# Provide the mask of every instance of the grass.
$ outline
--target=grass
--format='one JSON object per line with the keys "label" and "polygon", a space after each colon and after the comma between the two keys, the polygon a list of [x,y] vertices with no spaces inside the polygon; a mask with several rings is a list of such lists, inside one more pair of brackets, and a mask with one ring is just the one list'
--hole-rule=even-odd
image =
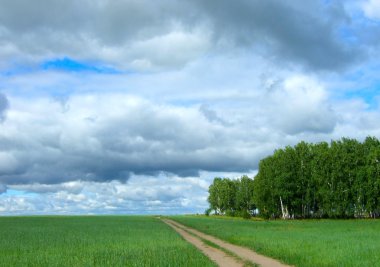
{"label": "grass", "polygon": [[286,263],[298,266],[308,266],[312,267],[325,266],[380,266],[380,220],[328,220],[262,221],[196,216],[177,216],[171,218],[179,222],[232,243],[248,247],[260,253],[280,260]]}
{"label": "grass", "polygon": [[216,266],[210,260],[191,245],[186,242],[167,225],[153,217],[136,216],[60,216],[47,216],[45,217],[0,217],[0,266]]}

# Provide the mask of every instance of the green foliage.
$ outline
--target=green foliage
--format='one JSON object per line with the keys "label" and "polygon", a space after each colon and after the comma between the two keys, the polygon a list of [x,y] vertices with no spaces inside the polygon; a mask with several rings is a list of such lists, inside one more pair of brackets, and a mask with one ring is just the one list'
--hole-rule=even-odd
{"label": "green foliage", "polygon": [[212,183],[209,188],[209,195],[208,200],[210,204],[210,209],[214,211],[216,215],[225,215],[233,217],[236,216],[242,216],[248,219],[253,213],[256,208],[254,204],[253,197],[253,180],[246,176],[244,176],[236,180],[232,180],[228,178],[224,178],[216,177]]}
{"label": "green foliage", "polygon": [[205,217],[185,216],[179,216],[172,218],[183,224],[197,229],[208,234],[218,237],[231,243],[251,248],[259,253],[275,258],[294,266],[314,267],[331,266],[380,266],[380,220],[282,220],[260,221],[246,220],[216,216]]}
{"label": "green foliage", "polygon": [[259,171],[254,180],[244,176],[236,180],[225,178],[216,177],[209,189],[209,198],[210,208],[217,214],[245,217],[252,216],[257,207],[261,216],[265,218],[358,218],[371,217],[375,218],[380,216],[380,141],[374,137],[367,137],[365,141],[361,143],[354,139],[344,138],[338,141],[333,141],[329,144],[325,142],[314,144],[302,142],[293,147],[288,146],[283,149],[276,150],[273,154],[261,160],[259,164]]}
{"label": "green foliage", "polygon": [[251,179],[247,176],[243,176],[239,179],[234,181],[236,185],[236,190],[235,194],[236,198],[235,205],[235,209],[240,212],[243,216],[244,217],[249,217],[256,208],[253,199],[253,194],[254,188],[253,179]]}
{"label": "green foliage", "polygon": [[275,150],[274,154],[260,161],[258,173],[253,182],[253,202],[258,208],[262,217],[269,218],[347,218],[380,217],[380,141],[373,137],[369,137],[362,143],[352,139],[344,138],[338,141],[332,141],[330,145],[324,142],[316,144],[310,144],[302,142],[293,147]]}
{"label": "green foliage", "polygon": [[168,226],[156,218],[139,216],[93,216],[57,217],[50,216],[46,217],[0,217],[0,266],[109,266],[216,266],[208,258],[182,239]]}

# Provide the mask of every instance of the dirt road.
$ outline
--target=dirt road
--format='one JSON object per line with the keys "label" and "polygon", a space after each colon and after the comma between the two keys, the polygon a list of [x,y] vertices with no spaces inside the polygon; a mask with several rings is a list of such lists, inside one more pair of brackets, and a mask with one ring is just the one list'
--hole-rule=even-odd
{"label": "dirt road", "polygon": [[181,227],[178,226],[174,221],[166,219],[161,220],[170,226],[176,231],[187,241],[192,244],[212,260],[218,264],[218,266],[225,267],[242,267],[244,263],[220,250],[210,246],[206,245],[202,240],[186,231]]}
{"label": "dirt road", "polygon": [[[289,267],[289,265],[286,265],[276,260],[259,254],[247,248],[231,244],[227,242],[221,240],[215,237],[208,235],[189,227],[183,225],[179,223],[172,220],[166,219],[161,219],[166,223],[183,236],[186,240],[194,245],[210,258],[216,262],[220,266],[243,266],[243,261],[233,258],[222,251],[206,245],[200,239],[206,240],[234,254],[242,260],[251,262],[259,265],[263,267]],[[215,253],[213,257],[209,255]],[[219,251],[217,254],[215,250]],[[235,261],[233,264],[233,260]]]}

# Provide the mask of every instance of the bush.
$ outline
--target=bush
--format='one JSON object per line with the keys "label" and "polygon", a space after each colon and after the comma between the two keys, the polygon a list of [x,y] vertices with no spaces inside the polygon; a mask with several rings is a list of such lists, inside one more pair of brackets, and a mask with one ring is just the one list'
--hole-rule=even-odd
{"label": "bush", "polygon": [[208,216],[209,216],[212,210],[213,209],[209,208],[205,210],[205,215]]}
{"label": "bush", "polygon": [[236,216],[236,212],[232,210],[227,210],[225,214],[226,216],[235,217]]}
{"label": "bush", "polygon": [[245,219],[250,219],[252,217],[250,213],[246,210],[240,210],[242,211],[238,211],[236,215],[239,217],[241,217]]}

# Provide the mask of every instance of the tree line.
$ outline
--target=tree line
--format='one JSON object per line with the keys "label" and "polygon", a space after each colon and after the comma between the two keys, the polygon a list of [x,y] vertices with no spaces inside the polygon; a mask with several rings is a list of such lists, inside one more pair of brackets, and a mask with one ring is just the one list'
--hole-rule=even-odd
{"label": "tree line", "polygon": [[259,215],[266,218],[357,218],[370,217],[375,218],[380,216],[380,141],[374,137],[367,137],[362,143],[354,139],[342,138],[341,140],[314,144],[301,142],[294,146],[288,146],[282,149],[275,150],[273,154],[261,160],[259,164],[258,174],[252,179],[245,176],[238,180],[215,178],[209,189],[209,196],[210,210],[217,214],[253,216],[257,210]]}

